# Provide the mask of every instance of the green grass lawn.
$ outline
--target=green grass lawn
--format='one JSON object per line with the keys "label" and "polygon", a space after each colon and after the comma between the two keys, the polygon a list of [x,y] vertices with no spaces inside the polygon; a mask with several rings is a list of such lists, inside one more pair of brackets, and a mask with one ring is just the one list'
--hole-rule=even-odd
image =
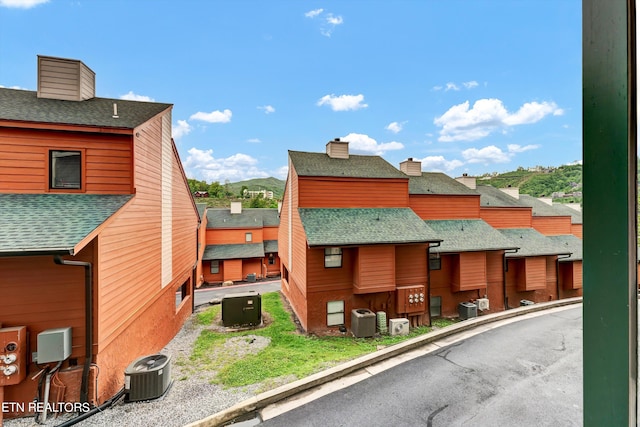
{"label": "green grass lawn", "polygon": [[[204,330],[196,341],[189,361],[200,370],[216,371],[213,381],[225,387],[237,387],[266,382],[283,377],[299,379],[340,363],[377,350],[381,346],[388,346],[428,332],[433,328],[425,327],[413,328],[408,336],[384,336],[377,338],[360,339],[349,336],[331,337],[317,337],[298,334],[290,313],[284,308],[279,292],[262,294],[263,312],[267,312],[271,321],[266,327],[235,332],[217,332],[213,330]],[[269,345],[256,354],[249,354],[239,358],[233,354],[225,354],[224,345],[226,340],[236,337],[245,337],[250,335],[270,338]],[[197,324],[210,325],[218,317],[221,307],[217,305],[197,314]],[[454,322],[449,320],[439,320],[433,323],[437,327],[442,327]]]}

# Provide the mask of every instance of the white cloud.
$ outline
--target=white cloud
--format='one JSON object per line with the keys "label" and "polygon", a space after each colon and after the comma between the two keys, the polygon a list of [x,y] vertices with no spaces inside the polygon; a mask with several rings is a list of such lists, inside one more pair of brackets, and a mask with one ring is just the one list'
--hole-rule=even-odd
{"label": "white cloud", "polygon": [[199,120],[211,123],[227,123],[231,121],[232,111],[226,108],[224,111],[217,110],[210,113],[198,112],[194,114],[190,117],[190,120]]}
{"label": "white cloud", "polygon": [[20,8],[27,9],[49,2],[49,0],[0,0],[0,7],[15,8]]}
{"label": "white cloud", "polygon": [[362,103],[364,99],[364,95],[361,94],[357,95],[344,95],[336,96],[332,94],[330,95],[326,95],[316,102],[318,106],[329,105],[333,111],[343,111],[356,110],[368,107],[368,104]]}
{"label": "white cloud", "polygon": [[349,142],[349,147],[350,151],[358,152],[377,155],[381,155],[388,151],[403,149],[405,147],[402,143],[394,141],[385,143],[379,143],[374,139],[365,134],[351,133],[339,139]]}
{"label": "white cloud", "polygon": [[461,89],[456,85],[456,84],[452,82],[447,82],[445,86],[445,91],[453,90],[457,91]]}
{"label": "white cloud", "polygon": [[[452,82],[447,82],[444,86],[440,85],[433,86],[432,89],[434,91],[438,91],[442,90],[447,91],[453,90],[454,91],[459,91],[461,88],[460,84]],[[472,89],[480,85],[478,82],[474,80],[470,81],[460,83],[464,88],[468,89]]]}
{"label": "white cloud", "polygon": [[323,12],[323,9],[321,8],[313,10],[312,10],[305,13],[305,17],[312,18],[314,18],[319,15]]}
{"label": "white cloud", "polygon": [[468,89],[471,89],[476,87],[479,85],[477,81],[470,81],[466,82],[463,82],[463,86]]}
{"label": "white cloud", "polygon": [[328,24],[333,25],[333,26],[340,25],[343,23],[343,19],[342,16],[335,16],[332,14],[327,14],[326,20]]}
{"label": "white cloud", "polygon": [[400,132],[403,128],[404,123],[394,122],[393,122],[388,125],[384,128],[396,134]]}
{"label": "white cloud", "polygon": [[174,139],[179,139],[185,136],[191,132],[191,127],[187,121],[185,120],[178,120],[176,125],[172,126],[172,134]]}
{"label": "white cloud", "polygon": [[276,111],[274,107],[270,105],[266,105],[264,106],[258,106],[257,108],[264,111],[266,115],[267,114],[270,114],[275,112]]}
{"label": "white cloud", "polygon": [[28,90],[28,89],[20,87],[21,86],[12,86],[8,87],[1,85],[0,84],[0,88],[4,88],[20,90]]}
{"label": "white cloud", "polygon": [[283,166],[274,171],[273,171],[272,175],[275,177],[283,180],[287,178],[289,168],[285,165],[286,166]]}
{"label": "white cloud", "polygon": [[261,143],[261,140],[257,138],[251,138],[247,140],[247,142],[252,143]]}
{"label": "white cloud", "polygon": [[443,87],[438,85],[439,86],[434,86],[432,89],[432,90],[437,91],[439,91],[443,89]]}
{"label": "white cloud", "polygon": [[487,136],[496,130],[511,126],[535,123],[549,114],[562,115],[564,111],[552,102],[533,102],[524,104],[517,112],[512,114],[507,111],[500,99],[480,99],[474,103],[473,107],[469,109],[469,101],[453,106],[441,116],[434,119],[434,124],[442,128],[438,140],[442,142],[461,141],[473,141]]}
{"label": "white cloud", "polygon": [[501,149],[492,145],[481,149],[471,148],[463,151],[462,154],[467,163],[481,163],[485,164],[496,163],[506,163],[512,158],[508,153],[504,153]]}
{"label": "white cloud", "polygon": [[208,182],[218,181],[222,183],[227,179],[231,182],[236,182],[248,179],[257,178],[265,178],[269,176],[268,173],[260,170],[257,165],[258,161],[254,158],[246,154],[238,153],[226,158],[222,158],[218,159],[213,156],[213,150],[201,150],[194,147],[188,150],[188,155],[186,159],[183,163],[186,175],[190,178],[205,180]]}
{"label": "white cloud", "polygon": [[463,161],[453,159],[455,160],[448,161],[442,156],[428,156],[420,160],[422,164],[422,169],[429,171],[436,171],[447,172],[455,169],[464,165]]}
{"label": "white cloud", "polygon": [[509,153],[520,153],[540,148],[540,145],[530,145],[522,146],[515,144],[508,144],[507,148],[508,148]]}
{"label": "white cloud", "polygon": [[154,102],[154,99],[148,96],[140,95],[136,94],[131,91],[126,94],[120,96],[120,99],[125,100],[137,101],[150,102]]}

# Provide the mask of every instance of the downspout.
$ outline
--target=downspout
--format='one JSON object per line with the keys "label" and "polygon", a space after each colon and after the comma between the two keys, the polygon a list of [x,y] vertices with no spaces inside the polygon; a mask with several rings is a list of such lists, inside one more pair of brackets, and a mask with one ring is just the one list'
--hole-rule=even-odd
{"label": "downspout", "polygon": [[[426,294],[427,298],[428,316],[428,326],[431,327],[432,325],[431,301],[431,292],[430,269],[430,251],[431,243],[428,243],[426,248],[427,268],[427,287]],[[439,247],[442,242],[438,242],[432,247]]]}
{"label": "downspout", "polygon": [[563,259],[571,257],[571,254],[563,256],[558,256],[556,260],[556,282],[557,300],[561,300],[560,291],[560,270],[559,272],[560,259]]}
{"label": "downspout", "polygon": [[92,351],[92,343],[93,339],[92,334],[93,325],[92,318],[93,313],[92,288],[93,281],[92,278],[92,264],[89,262],[64,260],[61,255],[54,255],[54,262],[59,265],[76,266],[80,266],[85,268],[85,358],[80,395],[81,403],[88,402],[88,383],[89,371],[93,356]]}
{"label": "downspout", "polygon": [[508,253],[517,253],[519,249],[514,249],[512,250],[505,250],[503,256],[503,288],[504,306],[504,310],[508,310],[509,309],[507,293],[507,288],[506,283],[507,277],[506,273],[508,270],[507,260],[506,255]]}

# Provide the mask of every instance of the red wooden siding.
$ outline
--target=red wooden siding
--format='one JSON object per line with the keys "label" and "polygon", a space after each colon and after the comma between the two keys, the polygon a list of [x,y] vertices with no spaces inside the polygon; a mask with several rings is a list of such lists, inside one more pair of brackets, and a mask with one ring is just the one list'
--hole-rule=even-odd
{"label": "red wooden siding", "polygon": [[542,234],[550,236],[553,235],[564,235],[571,234],[571,219],[570,215],[565,217],[532,217],[532,227]]}
{"label": "red wooden siding", "polygon": [[409,245],[407,246],[396,246],[395,251],[395,274],[397,286],[414,285],[425,285],[427,280],[427,255],[426,251],[427,245]]}
{"label": "red wooden siding", "polygon": [[472,219],[480,217],[480,196],[436,195],[410,195],[409,200],[409,207],[421,218],[426,220],[433,219]]}
{"label": "red wooden siding", "polygon": [[263,239],[264,241],[271,240],[276,240],[278,239],[279,227],[265,227],[262,229],[263,233]]}
{"label": "red wooden siding", "polygon": [[248,274],[255,274],[258,279],[264,277],[264,267],[262,264],[262,258],[259,259],[247,259],[243,260],[242,265],[242,280],[246,280]]}
{"label": "red wooden siding", "polygon": [[452,287],[454,292],[482,289],[487,288],[486,269],[486,256],[484,252],[465,252],[453,256],[454,264],[454,269],[452,279]]}
{"label": "red wooden siding", "polygon": [[571,234],[572,234],[581,239],[583,238],[583,229],[582,224],[572,224],[571,227]]}
{"label": "red wooden siding", "polygon": [[307,259],[307,267],[308,275],[306,285],[308,293],[335,291],[352,290],[353,286],[355,263],[357,256],[357,248],[343,248],[342,253],[342,268],[324,268],[324,248],[313,248],[308,250]]}
{"label": "red wooden siding", "polygon": [[372,208],[379,207],[408,207],[408,179],[375,179],[299,177],[299,207],[317,207],[353,208],[362,207]]}
{"label": "red wooden siding", "polygon": [[222,282],[224,281],[224,261],[219,261],[218,273],[211,273],[211,261],[203,261],[203,271],[204,281],[209,283]]}
{"label": "red wooden siding", "polygon": [[[215,228],[217,229],[208,229],[206,233],[206,240],[208,245],[239,244],[263,242],[263,228],[220,229]],[[252,238],[251,242],[246,242],[246,233],[252,233]]]}
{"label": "red wooden siding", "polygon": [[559,268],[560,278],[561,284],[563,289],[567,290],[582,289],[582,261],[575,261],[573,262],[565,262],[559,263]]}
{"label": "red wooden siding", "polygon": [[224,274],[223,281],[243,281],[242,259],[234,259],[232,260],[227,260],[223,261],[224,265]]}
{"label": "red wooden siding", "polygon": [[364,246],[358,248],[355,262],[354,273],[354,293],[359,294],[381,292],[394,291],[396,287],[395,278],[395,247],[390,245],[382,246]]}
{"label": "red wooden siding", "polygon": [[63,138],[59,132],[8,128],[1,128],[0,135],[0,191],[7,193],[40,193],[49,191],[48,173],[49,167],[49,149],[68,150],[79,150],[83,152],[83,190],[88,193],[119,194],[129,194],[133,192],[133,179],[131,170],[132,160],[131,136],[108,134],[65,133]]}
{"label": "red wooden siding", "polygon": [[458,305],[462,302],[468,302],[484,296],[484,290],[475,290],[454,292],[452,284],[454,272],[459,259],[458,255],[448,255],[446,254],[441,256],[441,270],[431,270],[430,275],[431,286],[430,284],[431,297],[437,296],[441,297],[441,311],[443,317],[458,317]]}
{"label": "red wooden siding", "polygon": [[547,288],[547,275],[546,257],[529,257],[525,258],[524,269],[525,267],[524,275],[519,276],[518,287],[519,290],[542,290]]}
{"label": "red wooden siding", "polygon": [[205,276],[205,270],[209,264],[201,261],[203,257],[206,246],[206,226],[207,224],[206,209],[202,215],[200,227],[198,230],[198,259],[199,261],[196,266],[196,281],[195,286],[199,287],[206,281]]}
{"label": "red wooden siding", "polygon": [[[2,312],[0,312],[0,323],[3,327],[26,326],[29,334],[29,343],[31,351],[37,351],[37,335],[44,330],[61,327],[72,327],[72,351],[71,358],[77,359],[79,365],[84,363],[85,349],[85,289],[84,268],[54,264],[52,256],[0,258],[0,293],[2,300]],[[5,387],[4,397],[7,402],[30,402],[36,392],[37,380],[29,380],[41,369],[30,362],[26,380],[17,385]],[[93,242],[88,245],[73,259],[88,262],[95,262],[94,246]]]}
{"label": "red wooden siding", "polygon": [[504,310],[504,291],[503,287],[504,281],[504,265],[503,263],[504,251],[491,251],[486,253],[487,279],[487,285],[486,296],[490,301],[490,310],[482,313],[490,313]]}
{"label": "red wooden siding", "polygon": [[494,228],[530,228],[532,223],[532,212],[531,208],[509,208],[505,207],[495,208],[486,208],[480,207],[480,218],[482,219]]}

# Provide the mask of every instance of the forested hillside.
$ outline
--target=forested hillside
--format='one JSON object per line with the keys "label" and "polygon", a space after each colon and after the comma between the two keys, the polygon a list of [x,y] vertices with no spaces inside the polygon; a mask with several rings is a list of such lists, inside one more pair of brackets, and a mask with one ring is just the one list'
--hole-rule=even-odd
{"label": "forested hillside", "polygon": [[556,202],[580,202],[582,198],[582,165],[577,165],[566,165],[558,167],[538,168],[531,170],[520,168],[515,171],[498,174],[488,174],[478,177],[477,181],[478,185],[491,185],[499,188],[511,186],[519,188],[521,194],[526,194],[536,197],[553,197]]}

